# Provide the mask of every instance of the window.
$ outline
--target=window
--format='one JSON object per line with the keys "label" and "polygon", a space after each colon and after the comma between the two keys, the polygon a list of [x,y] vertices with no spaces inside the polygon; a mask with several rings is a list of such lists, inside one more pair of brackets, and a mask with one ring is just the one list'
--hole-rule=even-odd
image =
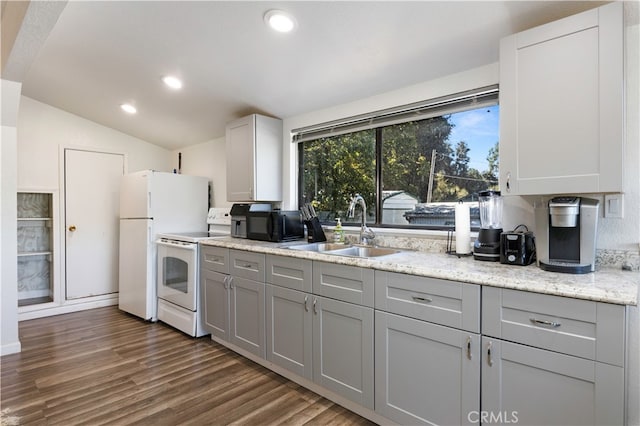
{"label": "window", "polygon": [[363,196],[367,205],[367,223],[378,226],[441,229],[453,227],[455,203],[460,200],[471,204],[472,226],[479,226],[476,194],[484,189],[498,189],[498,121],[497,88],[492,87],[435,100],[399,109],[389,110],[295,132],[294,141],[299,142],[299,203],[312,202],[322,223],[333,224],[338,216],[346,223],[359,223],[359,217],[350,219],[346,217],[351,198],[357,193]]}

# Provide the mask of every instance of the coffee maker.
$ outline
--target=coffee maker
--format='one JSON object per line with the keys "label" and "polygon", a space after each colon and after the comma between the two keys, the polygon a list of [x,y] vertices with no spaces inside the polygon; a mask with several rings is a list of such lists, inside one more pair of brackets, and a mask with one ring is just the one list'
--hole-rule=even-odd
{"label": "coffee maker", "polygon": [[500,191],[487,190],[479,193],[479,201],[480,227],[476,241],[474,243],[473,255],[475,260],[490,261],[500,261],[500,245],[502,229],[502,214],[503,202]]}
{"label": "coffee maker", "polygon": [[537,258],[539,267],[546,271],[581,274],[595,271],[595,253],[597,226],[599,211],[599,201],[593,199],[571,196],[554,197],[546,204],[535,208]]}

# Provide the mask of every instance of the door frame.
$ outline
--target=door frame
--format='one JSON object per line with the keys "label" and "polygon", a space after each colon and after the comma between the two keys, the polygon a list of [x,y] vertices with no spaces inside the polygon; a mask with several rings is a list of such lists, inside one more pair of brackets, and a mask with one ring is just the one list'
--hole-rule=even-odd
{"label": "door frame", "polygon": [[[66,169],[65,152],[68,150],[81,151],[102,154],[122,155],[123,159],[123,174],[128,174],[128,167],[127,154],[121,151],[84,146],[72,145],[59,145],[59,175],[60,201],[59,205],[60,209],[59,218],[60,218],[59,235],[61,247],[60,258],[60,292],[61,304],[66,305],[76,305],[94,302],[105,302],[97,304],[100,306],[106,306],[113,305],[118,303],[118,294],[114,293],[103,295],[92,296],[84,298],[74,299],[66,299],[66,281],[67,277],[66,262],[66,183]],[[90,309],[98,306],[92,306],[85,309]]]}
{"label": "door frame", "polygon": [[[53,206],[57,215],[52,222],[55,230],[53,239],[59,243],[54,247],[58,253],[56,264],[58,272],[55,272],[53,289],[54,293],[54,301],[50,303],[28,307],[23,307],[19,312],[19,321],[51,316],[118,304],[118,294],[101,295],[78,299],[64,300],[66,279],[66,249],[65,204],[65,150],[75,150],[99,153],[123,155],[125,175],[129,172],[128,161],[128,155],[125,151],[108,149],[99,147],[70,144],[59,144],[58,149],[58,189],[47,188],[47,192],[56,192],[58,200],[57,206]],[[35,192],[36,188],[21,188],[25,190],[31,190]]]}

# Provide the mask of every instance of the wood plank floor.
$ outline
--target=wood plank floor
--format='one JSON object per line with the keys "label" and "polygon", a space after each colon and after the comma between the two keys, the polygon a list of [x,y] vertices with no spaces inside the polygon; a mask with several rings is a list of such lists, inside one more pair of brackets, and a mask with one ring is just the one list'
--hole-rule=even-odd
{"label": "wood plank floor", "polygon": [[2,425],[79,425],[115,424],[120,425],[222,425],[231,424],[254,425],[370,425],[369,421],[236,354],[206,337],[191,338],[161,323],[152,324],[122,312],[115,307],[109,307],[21,322],[19,328],[22,353],[2,356],[0,361],[1,377],[0,411]]}

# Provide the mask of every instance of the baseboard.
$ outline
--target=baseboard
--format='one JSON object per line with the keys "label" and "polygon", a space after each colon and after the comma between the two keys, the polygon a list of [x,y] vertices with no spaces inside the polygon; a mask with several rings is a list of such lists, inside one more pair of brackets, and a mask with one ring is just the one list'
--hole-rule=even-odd
{"label": "baseboard", "polygon": [[63,305],[59,305],[54,303],[49,303],[45,304],[41,307],[34,305],[30,306],[28,310],[19,310],[18,317],[18,321],[21,321],[57,315],[75,312],[102,307],[117,305],[118,303],[118,296],[106,298],[105,299],[82,302],[75,300],[71,303],[67,303]]}
{"label": "baseboard", "polygon": [[0,356],[2,356],[21,352],[21,345],[20,341],[19,341],[8,344],[7,344],[0,346]]}

